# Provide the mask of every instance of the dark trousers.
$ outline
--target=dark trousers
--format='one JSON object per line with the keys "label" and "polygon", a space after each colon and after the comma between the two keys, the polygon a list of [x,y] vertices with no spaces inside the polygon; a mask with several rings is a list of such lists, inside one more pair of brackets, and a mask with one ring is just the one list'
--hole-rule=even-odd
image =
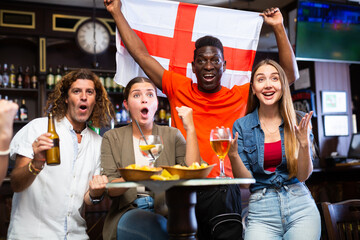
{"label": "dark trousers", "polygon": [[238,185],[220,185],[222,186],[209,187],[203,190],[197,192],[197,203],[195,208],[198,227],[197,236],[198,240],[242,240],[241,205],[241,193]]}

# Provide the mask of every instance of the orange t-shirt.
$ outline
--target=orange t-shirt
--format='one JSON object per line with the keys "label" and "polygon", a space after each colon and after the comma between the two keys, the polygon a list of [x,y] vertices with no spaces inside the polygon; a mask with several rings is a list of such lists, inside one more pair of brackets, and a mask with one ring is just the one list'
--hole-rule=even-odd
{"label": "orange t-shirt", "polygon": [[[231,90],[223,86],[219,92],[213,93],[205,93],[198,90],[198,85],[189,78],[171,71],[165,71],[162,80],[162,92],[167,95],[170,103],[172,126],[178,128],[186,139],[186,133],[183,127],[182,121],[177,114],[175,107],[186,106],[193,109],[193,118],[197,135],[201,156],[203,160],[210,164],[217,163],[208,177],[215,177],[219,175],[219,160],[215,153],[210,146],[210,132],[212,128],[221,127],[221,126],[228,127],[232,130],[233,123],[239,118],[244,116],[249,92],[249,83],[239,86],[234,86]],[[225,172],[227,176],[233,177],[230,161],[226,155],[225,162]]]}

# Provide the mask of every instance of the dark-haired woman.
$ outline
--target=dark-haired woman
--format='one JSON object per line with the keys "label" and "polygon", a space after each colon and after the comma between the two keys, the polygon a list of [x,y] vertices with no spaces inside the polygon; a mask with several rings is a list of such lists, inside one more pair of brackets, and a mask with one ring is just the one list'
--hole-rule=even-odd
{"label": "dark-haired woman", "polygon": [[[138,77],[131,80],[127,85],[124,92],[124,106],[129,111],[132,118],[132,123],[124,127],[111,130],[105,133],[103,137],[101,156],[102,165],[104,173],[108,178],[110,182],[123,182],[124,180],[116,169],[119,167],[125,167],[131,164],[148,165],[148,160],[142,156],[138,146],[139,139],[142,135],[138,127],[134,122],[137,121],[144,135],[159,135],[163,138],[164,147],[163,151],[155,163],[155,166],[166,165],[170,166],[175,164],[190,165],[195,162],[200,163],[200,155],[198,147],[195,129],[192,117],[192,109],[180,105],[177,109],[179,116],[182,120],[187,134],[187,142],[178,129],[165,126],[160,126],[154,123],[154,116],[158,107],[158,102],[155,85],[148,78]],[[140,239],[168,239],[168,235],[166,229],[166,218],[159,214],[154,213],[154,203],[151,194],[143,189],[131,188],[133,189],[109,189],[108,195],[113,198],[111,209],[106,218],[104,226],[103,235],[104,239],[131,239],[135,240]]]}

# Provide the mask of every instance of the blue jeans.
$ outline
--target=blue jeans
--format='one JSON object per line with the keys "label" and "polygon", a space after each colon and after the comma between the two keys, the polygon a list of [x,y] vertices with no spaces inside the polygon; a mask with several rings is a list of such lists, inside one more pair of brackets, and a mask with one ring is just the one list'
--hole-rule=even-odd
{"label": "blue jeans", "polygon": [[247,226],[245,232],[245,240],[259,239],[276,240],[316,240],[320,239],[321,229],[321,224],[320,215],[316,205],[307,187],[302,183],[297,183],[275,189],[271,188],[258,190],[251,194],[249,201],[249,212]]}
{"label": "blue jeans", "polygon": [[167,219],[159,214],[154,214],[154,200],[150,197],[142,197],[137,199],[133,202],[139,207],[136,209],[130,210],[125,213],[120,219],[117,226],[117,240],[150,240],[154,239],[161,240],[168,240],[167,225]]}

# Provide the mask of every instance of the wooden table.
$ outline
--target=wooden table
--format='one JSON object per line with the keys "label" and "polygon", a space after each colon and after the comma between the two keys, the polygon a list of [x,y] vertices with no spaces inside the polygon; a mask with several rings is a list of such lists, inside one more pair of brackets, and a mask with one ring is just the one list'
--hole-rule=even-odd
{"label": "wooden table", "polygon": [[132,182],[108,183],[106,187],[109,188],[129,188],[141,186],[145,186],[155,193],[155,194],[165,192],[166,196],[166,203],[168,207],[168,219],[167,226],[169,237],[169,239],[196,240],[197,224],[195,213],[196,195],[196,190],[204,188],[208,186],[235,184],[248,184],[255,183],[255,179],[249,178],[221,179],[207,178],[205,179],[177,180],[175,181],[146,181]]}

